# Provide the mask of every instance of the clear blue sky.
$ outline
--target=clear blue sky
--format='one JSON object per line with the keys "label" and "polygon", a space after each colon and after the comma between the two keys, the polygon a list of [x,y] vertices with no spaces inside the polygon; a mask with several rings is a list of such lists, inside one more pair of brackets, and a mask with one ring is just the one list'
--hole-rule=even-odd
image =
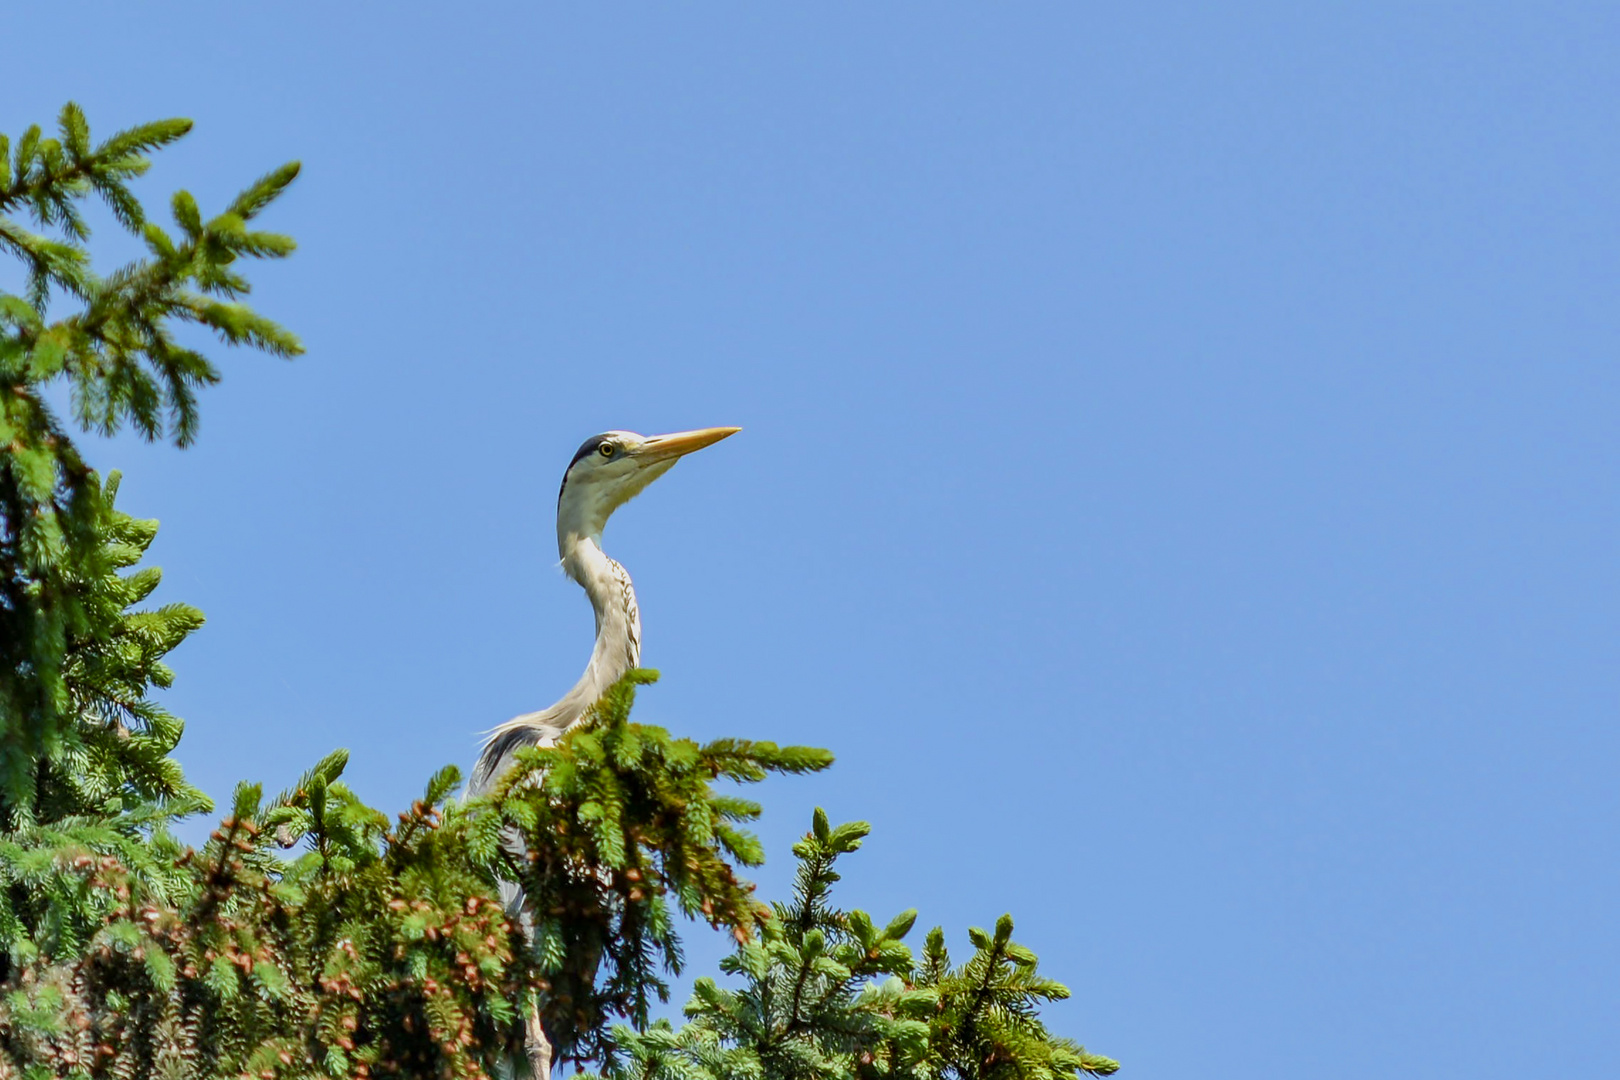
{"label": "clear blue sky", "polygon": [[[1014,911],[1020,935],[1076,993],[1051,1018],[1138,1077],[1620,1076],[1617,414],[1620,409],[1620,9],[1600,4],[851,5],[117,4],[10,8],[0,129],[14,133],[77,98],[101,133],[156,116],[194,116],[198,129],[140,188],[157,204],[185,185],[213,208],[262,170],[296,156],[307,171],[268,222],[300,239],[298,256],[259,275],[258,302],[307,341],[299,363],[228,356],[195,450],[103,446],[99,462],[126,467],[125,507],[162,520],[163,597],[198,603],[211,622],[176,658],[185,765],[216,796],[245,774],[276,788],[333,745],[353,748],[352,782],[372,801],[401,806],[438,764],[472,759],[479,729],[554,699],[584,665],[592,625],[585,599],[556,572],[552,519],[561,467],[589,433],[742,424],[745,433],[684,463],[614,520],[606,540],[640,585],[649,663],[665,672],[640,715],[698,737],[726,733],[826,745],[840,756],[832,774],[767,785],[765,888],[778,892],[812,805],[876,826],[842,897],[885,916],[913,903],[953,933]],[[691,950],[700,970],[719,950],[700,933]]]}

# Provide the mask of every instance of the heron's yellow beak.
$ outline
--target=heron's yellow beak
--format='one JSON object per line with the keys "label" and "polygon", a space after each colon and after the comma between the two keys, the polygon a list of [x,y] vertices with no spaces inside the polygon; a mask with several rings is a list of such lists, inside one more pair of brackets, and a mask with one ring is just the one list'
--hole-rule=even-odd
{"label": "heron's yellow beak", "polygon": [[739,427],[716,427],[649,437],[632,451],[636,457],[649,461],[659,461],[677,458],[711,445],[741,430]]}

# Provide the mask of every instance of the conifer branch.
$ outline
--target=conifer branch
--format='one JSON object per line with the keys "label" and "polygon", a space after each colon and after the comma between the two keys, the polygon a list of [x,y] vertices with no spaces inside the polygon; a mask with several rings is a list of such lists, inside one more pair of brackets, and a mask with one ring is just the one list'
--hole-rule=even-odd
{"label": "conifer branch", "polygon": [[613,1028],[613,1051],[601,1076],[610,1080],[672,1075],[697,1080],[750,1076],[787,1080],[893,1079],[898,1080],[998,1080],[1015,1077],[1047,1080],[1113,1073],[1119,1064],[1048,1032],[1038,1017],[1038,1002],[1068,995],[1061,984],[1035,977],[1035,955],[1011,940],[1011,918],[999,920],[995,934],[971,931],[977,952],[963,967],[952,969],[940,929],[929,933],[920,964],[901,940],[915,924],[916,911],[902,912],[881,929],[864,911],[837,912],[826,903],[838,857],[858,848],[869,828],[862,822],[833,828],[818,809],[810,832],[794,846],[799,865],[792,903],[776,905],[759,944],[743,943],[721,968],[744,981],[741,989],[723,989],[709,979],[700,979],[685,1010],[690,1022],[679,1031],[664,1025],[644,1034]]}
{"label": "conifer branch", "polygon": [[[151,440],[169,434],[182,446],[195,440],[198,422],[197,391],[220,377],[205,355],[176,343],[173,326],[187,323],[207,327],[223,341],[290,358],[302,350],[291,333],[235,301],[249,286],[237,267],[240,258],[284,258],[294,247],[288,238],[246,229],[244,224],[282,193],[298,171],[295,163],[276,170],[250,185],[223,215],[197,225],[179,245],[160,238],[126,183],[146,171],[151,153],[187,134],[190,121],[165,121],[131,128],[93,147],[88,124],[77,104],[69,103],[58,118],[59,138],[46,138],[36,125],[13,143],[0,135],[0,250],[20,260],[27,285],[24,297],[0,293],[0,716],[6,753],[0,756],[0,822],[30,819],[105,785],[79,783],[70,763],[117,760],[132,768],[148,747],[137,741],[121,752],[94,730],[94,717],[122,714],[146,727],[173,726],[164,712],[142,704],[146,687],[166,685],[168,670],[153,658],[132,682],[82,665],[117,638],[127,646],[158,628],[149,616],[125,618],[102,602],[125,589],[108,576],[115,536],[131,520],[116,515],[66,427],[45,402],[51,386],[65,383],[74,418],[82,428],[110,435],[127,423]],[[102,277],[92,271],[81,204],[92,196],[101,198],[124,228],[146,236],[154,255]],[[191,609],[171,608],[163,617],[168,649],[201,620]],[[173,765],[147,761],[148,783],[178,796]],[[54,295],[77,301],[81,309],[52,320],[46,316]],[[33,232],[9,215],[22,211],[55,237]],[[100,690],[86,694],[85,679],[95,677]]]}

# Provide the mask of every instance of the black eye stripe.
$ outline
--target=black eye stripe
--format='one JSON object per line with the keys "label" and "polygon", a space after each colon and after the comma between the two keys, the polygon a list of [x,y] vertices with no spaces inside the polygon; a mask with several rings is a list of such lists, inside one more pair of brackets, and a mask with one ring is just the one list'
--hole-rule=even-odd
{"label": "black eye stripe", "polygon": [[609,436],[601,433],[584,441],[576,452],[565,471],[562,484],[559,490],[559,503],[566,485],[568,475],[572,468],[583,459],[597,452],[604,442],[609,441]]}
{"label": "black eye stripe", "polygon": [[569,470],[582,459],[598,451],[599,447],[610,438],[607,434],[593,436],[586,440],[578,449],[569,464]]}

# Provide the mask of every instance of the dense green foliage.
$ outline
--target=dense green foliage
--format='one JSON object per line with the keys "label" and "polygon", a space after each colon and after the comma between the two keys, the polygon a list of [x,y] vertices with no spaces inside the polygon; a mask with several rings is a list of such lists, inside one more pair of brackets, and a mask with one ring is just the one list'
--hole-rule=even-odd
{"label": "dense green foliage", "polygon": [[707,978],[699,979],[686,1012],[691,1022],[677,1031],[666,1023],[638,1031],[622,1025],[613,1029],[618,1051],[603,1080],[767,1080],[841,1080],[847,1078],[1030,1080],[1115,1073],[1119,1064],[1049,1032],[1036,1016],[1040,1002],[1068,997],[1065,986],[1037,975],[1035,954],[1011,940],[1012,918],[1003,915],[993,934],[975,928],[968,933],[976,952],[961,967],[952,967],[940,928],[929,932],[920,961],[903,942],[916,918],[915,910],[903,912],[881,927],[861,910],[842,912],[828,903],[838,857],[858,849],[869,828],[862,822],[833,827],[818,809],[811,830],[794,848],[799,864],[792,902],[775,904],[759,939],[743,941],[721,970],[742,980],[740,989],[728,989]]}
{"label": "dense green foliage", "polygon": [[[183,191],[171,200],[177,237],[151,222],[126,183],[147,170],[147,154],[186,134],[186,120],[143,125],[93,146],[83,114],[67,105],[54,139],[33,128],[13,144],[0,135],[0,245],[22,261],[25,295],[0,294],[0,1077],[480,1077],[521,1067],[524,1019],[537,1016],[560,1059],[599,1065],[611,1077],[1069,1077],[1116,1067],[1045,1031],[1035,1009],[1066,990],[1036,974],[1034,956],[1010,940],[1011,920],[972,935],[975,955],[953,968],[936,930],[917,959],[903,942],[910,913],[880,929],[863,913],[828,905],[836,858],[858,847],[865,826],[829,827],[823,815],[796,849],[801,863],[794,901],[768,908],[738,872],[764,858],[745,825],[761,812],[732,785],[827,768],[832,757],[822,750],[724,738],[703,746],[629,719],[636,689],[655,675],[635,671],[555,746],[529,749],[486,797],[456,801],[456,769],[434,775],[421,799],[394,820],[360,802],[340,779],[348,755],[335,752],[274,799],[244,783],[209,841],[194,850],[173,835],[177,819],[212,809],[171,757],[183,728],[154,698],[174,677],[164,660],[203,620],[185,604],[145,607],[161,575],[140,563],[157,530],[116,507],[117,474],[104,481],[83,459],[70,427],[192,442],[198,427],[197,389],[219,378],[209,359],[176,336],[189,322],[226,342],[289,357],[300,351],[293,336],[243,305],[242,259],[289,255],[292,241],[248,228],[298,174],[296,164],[271,171],[210,220]],[[648,1019],[681,964],[681,921],[705,921],[738,941],[725,967],[738,989],[700,979],[681,1030]],[[147,257],[104,276],[91,269],[84,202],[94,196],[148,247]],[[502,884],[527,898],[516,918],[501,901]],[[66,399],[72,420],[64,423],[50,403]]]}
{"label": "dense green foliage", "polygon": [[[16,1063],[37,1062],[64,1076],[81,1064],[93,1075],[237,1076],[485,1075],[492,1062],[520,1051],[513,1021],[535,999],[548,1030],[574,1037],[559,1048],[575,1054],[597,1051],[595,1037],[615,1015],[645,1025],[646,995],[660,990],[656,960],[679,956],[664,895],[747,937],[759,919],[724,855],[757,850],[757,842],[721,820],[758,813],[747,803],[715,797],[707,785],[718,769],[749,779],[827,765],[821,752],[720,742],[703,747],[628,721],[632,685],[616,691],[596,721],[538,760],[496,797],[447,803],[460,777],[449,767],[395,824],[360,802],[338,779],[347,754],[329,756],[286,792],[265,803],[256,787],[239,787],[231,813],[200,851],[176,844],[156,811],[81,818],[18,830],[0,838],[0,860],[17,910],[7,914],[11,970],[0,1006],[0,1049]],[[542,849],[554,873],[588,880],[538,894],[558,902],[535,951],[510,924],[497,897],[497,874],[545,885],[539,862],[515,866],[501,836],[519,827],[573,838]],[[666,951],[664,957],[623,944],[643,939]]]}
{"label": "dense green foliage", "polygon": [[[146,154],[187,134],[190,121],[165,121],[129,129],[93,147],[83,113],[71,103],[60,113],[60,138],[45,138],[36,125],[12,144],[0,134],[0,248],[18,256],[26,273],[26,297],[0,292],[0,511],[0,713],[7,752],[0,760],[0,819],[28,821],[41,794],[34,762],[74,750],[83,733],[82,708],[68,685],[70,643],[103,637],[106,614],[95,607],[94,585],[106,581],[108,548],[118,548],[104,491],[46,398],[49,387],[65,383],[78,424],[108,434],[129,423],[150,439],[169,433],[182,445],[193,439],[197,424],[196,388],[217,381],[217,371],[201,353],[176,341],[175,324],[193,323],[227,341],[289,356],[302,350],[292,335],[236,300],[250,288],[234,264],[242,257],[283,257],[294,249],[287,237],[249,230],[248,223],[278,197],[299,171],[296,164],[283,165],[248,187],[220,215],[204,221],[194,199],[182,190],[171,200],[180,240],[149,220],[126,184],[149,167]],[[90,233],[79,205],[92,194],[99,197],[119,224],[143,239],[151,255],[104,276],[94,273],[85,243]],[[18,209],[61,236],[39,235],[17,222]],[[74,310],[51,320],[52,301],[72,303]]]}
{"label": "dense green foliage", "polygon": [[[501,810],[484,818],[470,851],[486,863],[510,848],[506,876],[522,884],[529,905],[528,934],[541,972],[548,1032],[561,1055],[588,1058],[602,1054],[602,1017],[617,1013],[645,1027],[652,996],[668,996],[660,971],[679,972],[681,960],[676,915],[701,918],[746,940],[766,914],[726,857],[746,867],[760,864],[764,856],[756,838],[736,825],[759,816],[759,804],[715,791],[713,781],[759,782],[770,772],[799,773],[825,769],[832,759],[824,750],[724,739],[703,746],[628,720],[635,686],[655,679],[652,672],[632,672],[604,696],[591,723],[566,735],[557,747],[520,750],[519,761],[485,798]],[[522,837],[521,846],[501,842],[513,833]]]}

